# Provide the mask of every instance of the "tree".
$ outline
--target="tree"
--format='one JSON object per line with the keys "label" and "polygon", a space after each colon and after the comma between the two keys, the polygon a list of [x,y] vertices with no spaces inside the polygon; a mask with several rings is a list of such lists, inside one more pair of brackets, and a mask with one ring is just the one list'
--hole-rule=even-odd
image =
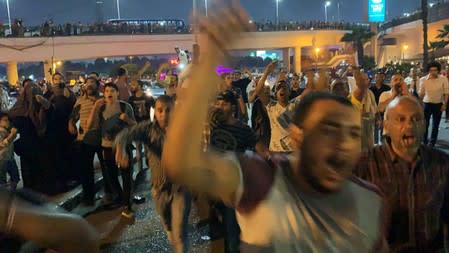
{"label": "tree", "polygon": [[[439,29],[438,31],[439,33],[436,37],[436,38],[444,40],[445,42],[449,44],[449,24],[447,24],[443,26],[443,29]],[[445,40],[446,39],[448,40]]]}
{"label": "tree", "polygon": [[342,37],[341,41],[343,42],[347,42],[352,43],[354,50],[355,48],[357,52],[358,60],[359,64],[362,64],[364,59],[364,44],[369,41],[374,36],[373,32],[363,27],[357,26],[353,28],[351,33],[347,33]]}
{"label": "tree", "polygon": [[428,0],[421,0],[422,19],[423,27],[423,42],[424,40],[423,47],[423,66],[424,70],[426,68],[429,61],[429,56],[428,33]]}
{"label": "tree", "polygon": [[436,59],[435,58],[435,53],[438,49],[442,49],[447,45],[449,44],[449,41],[448,41],[440,40],[442,41],[438,41],[430,42],[429,48],[431,49],[432,53],[432,60]]}

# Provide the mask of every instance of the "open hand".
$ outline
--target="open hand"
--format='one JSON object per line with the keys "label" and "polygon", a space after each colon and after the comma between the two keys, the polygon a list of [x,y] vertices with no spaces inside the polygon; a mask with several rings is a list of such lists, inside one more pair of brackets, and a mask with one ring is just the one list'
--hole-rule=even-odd
{"label": "open hand", "polygon": [[129,164],[129,158],[125,151],[124,153],[121,148],[117,146],[116,148],[116,152],[115,157],[116,163],[119,168],[128,168]]}
{"label": "open hand", "polygon": [[128,119],[128,115],[125,113],[121,113],[119,117],[119,119],[123,121],[127,121]]}

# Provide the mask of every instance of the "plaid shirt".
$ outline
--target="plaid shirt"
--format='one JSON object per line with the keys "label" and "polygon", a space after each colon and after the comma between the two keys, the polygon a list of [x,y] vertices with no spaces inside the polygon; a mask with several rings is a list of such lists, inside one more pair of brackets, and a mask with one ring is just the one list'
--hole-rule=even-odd
{"label": "plaid shirt", "polygon": [[392,220],[388,237],[392,252],[437,252],[443,248],[442,231],[444,224],[449,224],[449,189],[448,185],[449,163],[449,157],[441,151],[424,146],[420,146],[417,162],[410,164],[403,160],[392,151],[390,145],[387,140],[384,144],[374,147],[363,155],[355,171],[356,175],[378,186],[384,193],[392,215]]}

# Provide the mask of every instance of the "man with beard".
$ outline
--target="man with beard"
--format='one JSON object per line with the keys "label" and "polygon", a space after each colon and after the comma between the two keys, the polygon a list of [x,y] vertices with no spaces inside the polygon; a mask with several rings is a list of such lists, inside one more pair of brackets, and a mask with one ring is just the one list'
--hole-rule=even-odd
{"label": "man with beard", "polygon": [[[288,124],[283,124],[279,120],[279,118],[282,114],[288,116],[293,114],[293,112],[295,105],[299,100],[299,96],[291,102],[289,101],[290,91],[287,82],[284,80],[280,80],[274,87],[274,92],[276,101],[267,105],[266,108],[270,121],[271,135],[269,150],[273,152],[291,152],[293,149],[287,128]],[[257,84],[255,93],[259,96],[263,96],[265,82],[270,74],[274,71],[278,64],[276,61],[269,64],[266,68],[262,77]]]}
{"label": "man with beard", "polygon": [[191,201],[191,197],[188,191],[178,185],[172,183],[166,176],[166,174],[161,164],[161,159],[166,130],[169,124],[170,115],[174,102],[169,96],[164,95],[157,98],[155,105],[155,121],[146,120],[131,128],[123,131],[117,136],[115,141],[116,151],[116,161],[122,169],[130,166],[127,148],[133,142],[138,141],[143,143],[146,147],[146,155],[152,172],[151,179],[151,194],[156,206],[156,210],[160,216],[170,242],[172,246],[173,252],[178,253],[188,252],[187,241],[188,237],[187,232],[188,219],[190,211]]}
{"label": "man with beard", "polygon": [[350,93],[349,98],[354,107],[358,109],[361,115],[362,125],[362,149],[365,150],[374,146],[374,136],[376,120],[376,116],[378,113],[377,102],[376,104],[375,96],[369,88],[369,78],[367,74],[361,72],[359,68],[355,68],[352,70],[354,77],[356,88]]}
{"label": "man with beard", "polygon": [[[250,150],[256,151],[263,156],[267,156],[268,150],[266,146],[258,140],[253,130],[248,126],[240,122],[236,117],[238,108],[237,99],[232,91],[226,90],[218,95],[216,99],[215,106],[212,112],[211,119],[211,129],[210,138],[211,150],[222,152],[229,151],[239,153],[243,153]],[[237,223],[234,209],[227,206],[221,202],[213,204],[215,208],[221,215],[223,220],[225,252],[238,252],[239,228]],[[214,230],[210,228],[213,237]],[[211,222],[215,225],[217,222]]]}
{"label": "man with beard", "polygon": [[52,106],[52,116],[49,120],[46,138],[47,138],[46,147],[49,155],[47,160],[46,165],[57,180],[54,184],[49,184],[46,186],[48,194],[57,194],[65,191],[75,186],[71,183],[78,177],[76,176],[77,170],[72,166],[67,166],[67,161],[69,161],[69,165],[73,164],[72,159],[73,147],[72,143],[74,139],[67,127],[68,121],[74,105],[76,101],[76,96],[68,89],[64,76],[60,73],[55,73],[52,78],[51,92],[47,95]]}
{"label": "man with beard", "polygon": [[[94,169],[93,164],[95,153],[99,154],[100,161],[103,161],[100,150],[100,143],[94,139],[99,140],[101,137],[99,132],[93,133],[94,132],[87,133],[87,123],[89,116],[93,110],[95,103],[99,98],[98,90],[99,86],[99,81],[93,77],[88,77],[85,82],[83,89],[84,96],[79,97],[76,102],[69,120],[68,127],[69,131],[74,135],[77,135],[76,142],[77,157],[79,158],[78,163],[80,170],[79,174],[83,190],[83,198],[82,203],[89,206],[93,205],[95,196],[94,177]],[[79,120],[79,129],[76,128],[76,124]]]}
{"label": "man with beard", "polygon": [[263,92],[258,95],[255,92],[251,94],[249,100],[254,102],[252,107],[251,118],[251,127],[256,134],[257,137],[264,146],[268,148],[270,144],[271,136],[271,130],[270,121],[267,110],[267,107],[271,101],[270,92],[270,86],[264,86]]}
{"label": "man with beard", "polygon": [[[151,109],[154,105],[155,102],[153,97],[146,95],[143,90],[143,82],[139,80],[132,80],[130,86],[132,94],[128,102],[132,105],[135,116],[136,122],[139,123],[144,121],[150,119],[151,115],[150,114]],[[138,141],[136,143],[136,155],[137,165],[141,172],[143,170],[142,151],[142,143]]]}
{"label": "man with beard", "polygon": [[361,126],[360,114],[346,98],[337,97],[328,93],[312,93],[301,100],[294,112],[293,123],[289,132],[294,149],[291,156],[274,157],[268,161],[255,154],[202,152],[202,139],[203,123],[206,119],[208,100],[216,91],[214,71],[215,66],[224,61],[226,53],[223,46],[235,43],[242,37],[242,32],[252,29],[247,15],[236,2],[229,5],[216,6],[216,12],[197,21],[206,39],[201,46],[208,54],[193,68],[183,105],[175,108],[171,123],[174,127],[168,129],[164,147],[162,161],[170,178],[179,184],[188,186],[197,192],[202,192],[236,207],[237,217],[241,230],[241,252],[343,252],[383,252],[383,233],[382,198],[371,186],[351,176],[361,150],[360,136]]}
{"label": "man with beard", "polygon": [[[236,117],[243,123],[247,124],[248,120],[247,108],[244,101],[243,96],[242,90],[236,86],[233,86],[232,76],[231,73],[225,73],[221,75],[222,82],[221,83],[221,88],[220,86],[221,91],[229,90],[233,92],[238,104]],[[246,88],[244,91],[246,92]]]}
{"label": "man with beard", "polygon": [[419,253],[423,252],[430,253],[443,252],[448,241],[447,232],[447,226],[449,222],[449,157],[442,152],[421,144],[424,135],[425,119],[422,107],[419,101],[411,96],[401,96],[394,99],[386,109],[384,127],[387,131],[388,136],[382,145],[372,148],[362,156],[356,170],[355,174],[377,185],[384,192],[389,194],[385,196],[392,211],[392,218],[387,237],[393,253]]}

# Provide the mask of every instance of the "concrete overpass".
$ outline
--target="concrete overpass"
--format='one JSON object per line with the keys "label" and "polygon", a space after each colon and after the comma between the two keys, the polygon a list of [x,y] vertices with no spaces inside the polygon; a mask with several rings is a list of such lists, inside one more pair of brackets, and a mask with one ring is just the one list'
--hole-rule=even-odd
{"label": "concrete overpass", "polygon": [[[134,56],[164,54],[173,54],[175,46],[192,50],[195,40],[195,36],[191,34],[174,34],[172,35],[116,35],[92,36],[46,37],[12,38],[0,38],[0,63],[7,63],[8,79],[10,83],[15,83],[17,79],[17,62],[37,62],[42,61],[46,70],[50,69],[53,61],[59,61],[89,59],[109,57]],[[301,48],[310,46],[321,47],[336,45],[342,45],[340,39],[348,31],[336,30],[301,31],[257,32],[246,33],[238,44],[229,46],[230,50],[284,49],[284,59],[290,59],[290,48],[294,53],[294,67],[296,71],[301,71]],[[200,46],[203,38],[200,34],[197,39]],[[288,68],[291,62],[286,62]]]}
{"label": "concrete overpass", "polygon": [[[420,13],[416,13],[412,18],[403,17],[402,19],[409,22],[399,22],[402,20],[398,19],[399,25],[391,26],[381,32],[378,39],[378,49],[377,59],[378,65],[382,66],[389,62],[397,62],[402,60],[409,61],[422,61],[424,39],[423,41],[423,26],[422,21],[420,18]],[[445,24],[449,24],[449,3],[441,3],[443,4],[435,5],[429,9],[428,42],[439,41],[436,37]],[[449,46],[444,49],[439,51],[449,55]]]}

